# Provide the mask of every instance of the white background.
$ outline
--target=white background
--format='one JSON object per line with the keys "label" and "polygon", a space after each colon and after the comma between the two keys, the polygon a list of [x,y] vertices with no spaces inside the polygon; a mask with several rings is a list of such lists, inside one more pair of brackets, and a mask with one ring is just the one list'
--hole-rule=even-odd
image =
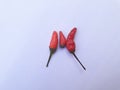
{"label": "white background", "polygon": [[[0,90],[120,90],[120,0],[0,0]],[[77,33],[75,37],[76,47],[76,54],[81,60],[81,61],[86,67],[87,71],[84,71],[72,55],[65,49],[61,49],[58,47],[57,51],[52,58],[48,68],[45,68],[49,54],[49,44],[53,29],[54,30],[58,31],[62,30],[66,37],[69,32],[74,26],[78,28]]]}

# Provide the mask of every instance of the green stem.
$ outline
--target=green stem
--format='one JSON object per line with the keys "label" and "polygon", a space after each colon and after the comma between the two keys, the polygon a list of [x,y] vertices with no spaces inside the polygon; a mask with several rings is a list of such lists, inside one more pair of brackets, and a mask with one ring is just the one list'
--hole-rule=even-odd
{"label": "green stem", "polygon": [[83,64],[82,64],[78,58],[75,54],[74,52],[72,53],[76,59],[80,64],[83,68],[85,71],[86,69]]}
{"label": "green stem", "polygon": [[53,54],[53,52],[51,50],[50,53],[48,61],[46,67],[48,67],[50,60]]}

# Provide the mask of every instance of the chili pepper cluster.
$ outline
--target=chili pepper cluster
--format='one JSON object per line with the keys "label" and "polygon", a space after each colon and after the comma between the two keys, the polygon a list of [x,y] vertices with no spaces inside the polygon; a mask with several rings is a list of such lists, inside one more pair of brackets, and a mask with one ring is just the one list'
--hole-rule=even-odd
{"label": "chili pepper cluster", "polygon": [[[83,68],[85,71],[86,69],[80,61],[76,55],[75,52],[76,45],[74,39],[75,35],[77,31],[77,29],[75,26],[69,33],[66,39],[66,37],[65,37],[62,31],[59,31],[59,45],[61,48],[65,48],[66,46],[67,49],[76,59]],[[56,52],[58,44],[58,35],[56,31],[53,31],[52,37],[50,43],[49,47],[50,51],[50,53],[48,61],[46,67],[48,67],[50,60],[53,54]]]}

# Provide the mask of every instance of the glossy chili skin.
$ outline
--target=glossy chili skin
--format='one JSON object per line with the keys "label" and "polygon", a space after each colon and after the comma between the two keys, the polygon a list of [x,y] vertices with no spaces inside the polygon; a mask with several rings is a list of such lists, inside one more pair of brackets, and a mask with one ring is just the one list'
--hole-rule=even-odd
{"label": "glossy chili skin", "polygon": [[59,40],[60,47],[63,48],[66,46],[66,39],[62,31],[60,31],[59,34],[60,37]]}
{"label": "glossy chili skin", "polygon": [[77,29],[75,26],[70,32],[68,35],[67,40],[74,40],[74,39]]}
{"label": "glossy chili skin", "polygon": [[67,37],[66,46],[66,47],[68,50],[68,51],[72,53],[73,52],[75,52],[76,44],[75,46],[74,38],[77,31],[77,28],[75,26],[69,33]]}
{"label": "glossy chili skin", "polygon": [[58,35],[56,31],[53,31],[52,37],[50,43],[49,47],[50,51],[49,59],[48,60],[46,67],[48,67],[50,60],[52,56],[55,52],[57,48],[58,44]]}
{"label": "glossy chili skin", "polygon": [[78,58],[75,53],[76,45],[74,41],[75,34],[77,30],[77,28],[73,28],[69,34],[68,35],[66,45],[67,50],[72,54],[73,54],[73,55],[79,63],[83,68],[85,71],[86,69],[83,64],[82,64]]}
{"label": "glossy chili skin", "polygon": [[58,44],[58,35],[56,31],[53,31],[52,37],[50,43],[49,48],[51,49],[55,49],[56,51]]}
{"label": "glossy chili skin", "polygon": [[71,39],[67,40],[66,46],[67,50],[71,53],[75,52],[75,48],[76,48],[75,42]]}

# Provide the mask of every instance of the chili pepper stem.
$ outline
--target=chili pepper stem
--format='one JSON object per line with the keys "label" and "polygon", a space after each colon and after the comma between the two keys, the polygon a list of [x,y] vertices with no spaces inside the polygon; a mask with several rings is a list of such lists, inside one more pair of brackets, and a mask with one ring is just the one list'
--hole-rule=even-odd
{"label": "chili pepper stem", "polygon": [[82,63],[80,61],[74,52],[72,53],[73,55],[79,63],[83,68],[85,71],[86,69]]}
{"label": "chili pepper stem", "polygon": [[53,54],[53,52],[51,50],[49,57],[46,67],[48,67],[48,66],[50,62],[50,60]]}

